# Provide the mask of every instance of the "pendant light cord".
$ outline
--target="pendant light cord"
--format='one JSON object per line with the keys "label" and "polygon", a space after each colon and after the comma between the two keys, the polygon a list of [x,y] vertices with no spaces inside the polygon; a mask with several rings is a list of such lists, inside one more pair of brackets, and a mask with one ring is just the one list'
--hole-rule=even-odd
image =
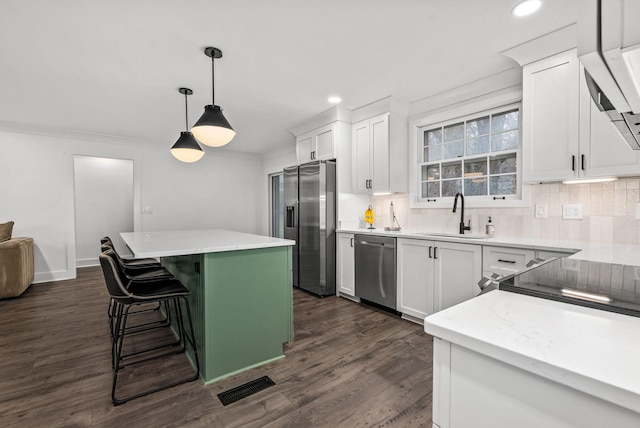
{"label": "pendant light cord", "polygon": [[185,96],[185,131],[188,132],[189,132],[188,123],[188,107],[187,98],[188,94],[186,90],[184,94]]}
{"label": "pendant light cord", "polygon": [[214,58],[215,54],[212,54],[211,58],[212,60],[212,105],[215,106],[215,91],[214,72]]}

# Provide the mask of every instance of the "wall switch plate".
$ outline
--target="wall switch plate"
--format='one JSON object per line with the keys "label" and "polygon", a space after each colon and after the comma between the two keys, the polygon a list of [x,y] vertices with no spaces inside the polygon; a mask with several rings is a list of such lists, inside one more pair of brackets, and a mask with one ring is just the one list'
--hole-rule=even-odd
{"label": "wall switch plate", "polygon": [[640,203],[636,203],[636,206],[635,219],[640,220]]}
{"label": "wall switch plate", "polygon": [[153,210],[151,206],[143,206],[141,210],[141,214],[152,214],[153,212]]}
{"label": "wall switch plate", "polygon": [[567,220],[574,219],[582,219],[582,204],[563,204],[563,219]]}
{"label": "wall switch plate", "polygon": [[548,216],[548,205],[544,204],[536,204],[535,207],[535,218],[547,218]]}

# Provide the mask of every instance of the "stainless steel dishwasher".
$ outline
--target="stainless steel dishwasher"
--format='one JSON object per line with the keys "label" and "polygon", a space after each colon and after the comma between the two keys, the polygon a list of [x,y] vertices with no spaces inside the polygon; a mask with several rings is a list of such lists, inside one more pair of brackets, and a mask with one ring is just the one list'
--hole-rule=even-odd
{"label": "stainless steel dishwasher", "polygon": [[396,310],[396,238],[367,235],[355,235],[355,295],[360,298],[383,306],[391,309]]}

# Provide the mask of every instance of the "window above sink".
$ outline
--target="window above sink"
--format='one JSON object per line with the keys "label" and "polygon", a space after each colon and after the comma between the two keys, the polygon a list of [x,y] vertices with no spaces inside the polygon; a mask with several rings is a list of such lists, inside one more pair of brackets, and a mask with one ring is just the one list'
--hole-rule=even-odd
{"label": "window above sink", "polygon": [[521,183],[522,150],[521,145],[521,103],[506,103],[501,106],[469,113],[471,107],[449,111],[449,120],[444,112],[415,120],[411,124],[413,132],[411,168],[410,207],[415,208],[440,208],[452,206],[454,196],[459,192],[465,195],[467,207],[501,207],[526,206],[528,202],[528,186]]}

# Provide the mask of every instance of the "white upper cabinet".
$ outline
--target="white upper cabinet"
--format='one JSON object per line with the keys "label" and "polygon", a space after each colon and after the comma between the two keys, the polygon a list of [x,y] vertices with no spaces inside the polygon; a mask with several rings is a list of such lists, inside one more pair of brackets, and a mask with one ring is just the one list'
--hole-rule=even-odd
{"label": "white upper cabinet", "polygon": [[578,78],[579,66],[577,56],[570,51],[528,65],[523,68],[523,121],[523,181],[540,181],[559,180],[574,176],[579,137],[578,118],[579,93]]}
{"label": "white upper cabinet", "polygon": [[407,174],[408,158],[407,160],[406,120],[402,117],[395,117],[389,113],[384,113],[368,119],[357,122],[352,125],[352,142],[353,152],[352,187],[354,192],[363,193],[406,192],[408,187]]}
{"label": "white upper cabinet", "polygon": [[384,114],[352,125],[353,161],[353,180],[352,185],[356,192],[381,192],[390,191],[389,140],[389,113]]}
{"label": "white upper cabinet", "polygon": [[[296,150],[298,165],[316,160],[340,159],[350,165],[351,161],[351,112],[336,106],[288,130],[296,137]],[[348,185],[341,186],[343,190],[350,188],[350,179]]]}
{"label": "white upper cabinet", "polygon": [[301,135],[296,139],[297,147],[297,155],[298,163],[300,164],[316,160],[324,160],[336,158],[336,151],[335,147],[336,141],[336,129],[337,123],[332,123]]}
{"label": "white upper cabinet", "polygon": [[369,180],[371,175],[370,148],[370,122],[367,120],[354,124],[352,127],[353,166],[352,172],[353,176],[352,183],[352,188],[355,192],[364,193],[369,192]]}
{"label": "white upper cabinet", "polygon": [[604,114],[596,108],[590,97],[584,76],[584,71],[578,59],[576,50],[572,49],[523,66],[523,180],[528,182],[551,181],[582,177],[594,177],[612,175],[631,175],[640,173],[640,154],[629,149],[627,144]]}

